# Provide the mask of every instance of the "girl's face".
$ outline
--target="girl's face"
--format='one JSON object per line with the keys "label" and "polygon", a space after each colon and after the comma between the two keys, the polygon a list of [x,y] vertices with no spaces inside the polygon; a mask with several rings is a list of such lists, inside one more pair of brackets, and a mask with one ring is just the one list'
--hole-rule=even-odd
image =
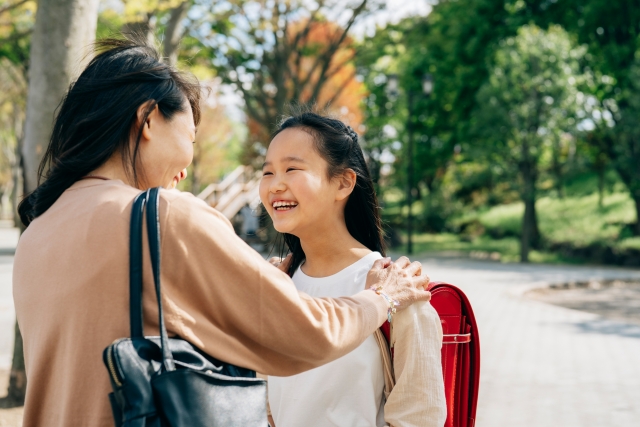
{"label": "girl's face", "polygon": [[344,221],[344,206],[350,190],[345,192],[343,180],[337,179],[329,179],[327,173],[328,164],[315,149],[313,137],[307,132],[298,128],[289,128],[279,133],[272,141],[267,152],[259,190],[261,200],[272,219],[275,228],[278,232],[292,234],[299,237],[308,233],[317,233],[337,218]]}

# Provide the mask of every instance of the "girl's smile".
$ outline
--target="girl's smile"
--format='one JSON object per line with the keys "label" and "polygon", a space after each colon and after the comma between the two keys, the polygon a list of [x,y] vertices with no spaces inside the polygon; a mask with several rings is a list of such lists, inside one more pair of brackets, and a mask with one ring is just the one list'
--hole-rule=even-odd
{"label": "girl's smile", "polygon": [[275,200],[271,203],[273,208],[276,213],[287,212],[295,209],[298,205],[299,204],[295,201]]}

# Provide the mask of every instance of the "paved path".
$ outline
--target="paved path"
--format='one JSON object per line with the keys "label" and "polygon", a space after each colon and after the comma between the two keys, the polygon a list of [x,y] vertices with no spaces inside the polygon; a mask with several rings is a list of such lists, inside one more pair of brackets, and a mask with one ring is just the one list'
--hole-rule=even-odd
{"label": "paved path", "polygon": [[0,224],[0,370],[9,369],[11,364],[14,334],[15,316],[12,293],[12,266],[13,258],[12,254],[16,246],[19,234],[17,229],[11,228],[6,228],[5,224]]}
{"label": "paved path", "polygon": [[640,325],[605,320],[595,315],[530,300],[522,296],[523,291],[532,287],[571,281],[586,281],[597,278],[617,278],[640,277],[640,270],[605,268],[503,264],[466,260],[426,258],[422,260],[426,271],[433,280],[452,282],[462,288],[470,299],[479,325],[481,337],[481,382],[476,427],[611,427],[640,425]]}
{"label": "paved path", "polygon": [[[623,427],[640,425],[640,326],[605,320],[595,315],[554,306],[524,298],[521,294],[527,289],[548,284],[595,279],[640,278],[640,271],[614,268],[521,265],[454,259],[424,258],[424,269],[432,279],[456,284],[466,292],[472,302],[481,333],[482,367],[477,427]],[[12,350],[14,317],[11,292],[11,250],[18,238],[15,230],[0,227],[0,369],[10,367]]]}

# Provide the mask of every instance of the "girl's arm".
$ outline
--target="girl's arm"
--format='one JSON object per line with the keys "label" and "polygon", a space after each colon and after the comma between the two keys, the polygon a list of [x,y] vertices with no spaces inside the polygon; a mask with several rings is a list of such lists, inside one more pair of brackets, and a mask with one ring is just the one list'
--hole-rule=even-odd
{"label": "girl's arm", "polygon": [[441,358],[442,328],[438,314],[429,302],[419,302],[394,316],[391,338],[394,348],[394,367],[396,383],[385,405],[385,421],[394,427],[442,427],[446,419],[446,403]]}

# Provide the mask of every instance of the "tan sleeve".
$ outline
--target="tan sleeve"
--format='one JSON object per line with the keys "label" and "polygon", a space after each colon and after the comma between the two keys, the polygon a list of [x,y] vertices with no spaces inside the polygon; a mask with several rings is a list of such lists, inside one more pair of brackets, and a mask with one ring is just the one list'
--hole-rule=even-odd
{"label": "tan sleeve", "polygon": [[167,325],[170,330],[216,358],[269,375],[284,376],[296,374],[329,362],[353,350],[385,320],[386,306],[383,298],[370,291],[362,291],[354,296],[336,299],[310,297],[297,291],[290,277],[267,262],[235,234],[231,225],[221,214],[190,194],[163,190],[160,209],[162,241],[162,276]]}
{"label": "tan sleeve", "polygon": [[441,362],[442,328],[438,314],[429,302],[418,302],[394,316],[391,340],[394,348],[394,369],[396,383],[385,404],[385,421],[394,427],[442,427],[446,419],[446,405],[442,367]]}

